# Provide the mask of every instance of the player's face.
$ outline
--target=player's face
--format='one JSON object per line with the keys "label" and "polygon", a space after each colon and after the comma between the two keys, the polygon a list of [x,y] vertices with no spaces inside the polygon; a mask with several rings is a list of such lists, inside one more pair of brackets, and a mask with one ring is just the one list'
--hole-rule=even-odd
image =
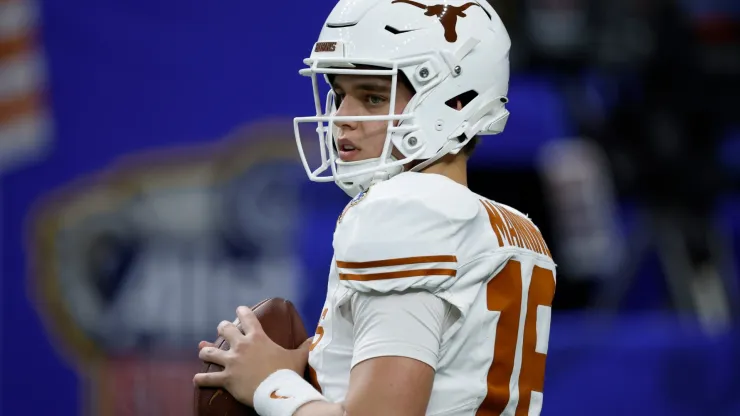
{"label": "player's face", "polygon": [[[336,95],[338,107],[337,116],[346,116],[388,115],[391,104],[395,114],[401,114],[412,97],[412,92],[401,83],[398,83],[395,103],[390,103],[391,83],[391,78],[380,76],[338,75],[334,78],[332,86]],[[381,155],[385,143],[388,121],[367,121],[363,122],[351,121],[339,121],[335,123],[338,129],[338,150],[340,159],[347,162],[376,158]]]}

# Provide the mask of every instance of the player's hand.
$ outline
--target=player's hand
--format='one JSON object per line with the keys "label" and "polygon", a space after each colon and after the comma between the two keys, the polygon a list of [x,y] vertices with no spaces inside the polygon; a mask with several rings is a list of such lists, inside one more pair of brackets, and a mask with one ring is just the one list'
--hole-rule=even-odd
{"label": "player's hand", "polygon": [[244,334],[232,323],[225,320],[218,325],[218,334],[226,340],[231,348],[227,351],[219,350],[214,344],[201,342],[199,356],[201,360],[223,366],[224,370],[220,372],[202,373],[196,374],[193,381],[197,386],[206,387],[218,387],[226,389],[229,393],[242,403],[252,406],[254,392],[261,382],[274,372],[281,369],[290,369],[302,375],[307,364],[310,339],[297,350],[287,350],[274,343],[265,333],[252,310],[241,305],[236,311]]}
{"label": "player's hand", "polygon": [[213,348],[219,347],[214,343],[213,343],[205,341],[201,341],[198,345],[198,349],[199,351],[207,347],[215,347]]}

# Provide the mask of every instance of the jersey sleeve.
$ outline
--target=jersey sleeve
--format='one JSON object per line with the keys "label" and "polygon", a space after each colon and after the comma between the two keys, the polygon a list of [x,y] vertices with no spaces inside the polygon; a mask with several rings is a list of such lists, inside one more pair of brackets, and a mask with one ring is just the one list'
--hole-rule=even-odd
{"label": "jersey sleeve", "polygon": [[421,289],[436,293],[452,285],[456,278],[461,261],[457,255],[461,231],[475,214],[475,210],[451,209],[446,205],[449,201],[441,201],[442,196],[422,198],[393,198],[375,195],[354,207],[337,227],[334,238],[336,266],[341,284],[359,292],[379,292],[383,293],[398,292],[414,289]]}
{"label": "jersey sleeve", "polygon": [[376,295],[363,293],[355,293],[352,303],[352,319],[354,323],[354,341],[352,367],[368,359],[386,356],[394,356],[411,358],[423,362],[436,370],[440,356],[441,342],[445,330],[451,326],[454,321],[454,316],[450,305],[440,298],[426,291],[417,291],[409,293]]}

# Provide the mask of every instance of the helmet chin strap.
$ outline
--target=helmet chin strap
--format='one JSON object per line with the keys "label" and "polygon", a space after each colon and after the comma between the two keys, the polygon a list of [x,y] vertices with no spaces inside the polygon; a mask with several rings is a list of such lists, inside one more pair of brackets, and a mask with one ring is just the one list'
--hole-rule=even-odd
{"label": "helmet chin strap", "polygon": [[[352,178],[352,181],[344,181],[338,180],[334,182],[352,198],[366,190],[371,186],[387,180],[400,173],[404,170],[403,166],[396,166],[356,176]],[[468,141],[460,142],[456,140],[449,140],[440,150],[436,155],[422,162],[410,169],[411,172],[418,172],[433,164],[446,155],[452,153],[457,153]],[[380,158],[375,158],[353,162],[340,162],[337,168],[338,173],[349,173],[363,169],[372,164],[379,164]],[[398,160],[391,156],[387,159],[392,162]]]}
{"label": "helmet chin strap", "polygon": [[[395,166],[351,177],[347,180],[336,180],[335,183],[351,197],[355,197],[359,193],[364,191],[374,184],[387,180],[403,171],[403,166]],[[382,158],[373,158],[364,160],[352,162],[337,162],[337,173],[344,174],[355,172],[366,169],[374,165],[380,165]],[[396,161],[395,157],[391,156],[386,159],[388,163]]]}
{"label": "helmet chin strap", "polygon": [[418,172],[430,166],[448,154],[455,153],[467,143],[467,141],[463,142],[458,142],[455,140],[448,140],[448,142],[432,157],[416,165],[409,170],[412,172]]}
{"label": "helmet chin strap", "polygon": [[369,186],[368,187],[372,186],[376,184],[387,180],[391,178],[391,174],[386,171],[379,171],[374,173]]}

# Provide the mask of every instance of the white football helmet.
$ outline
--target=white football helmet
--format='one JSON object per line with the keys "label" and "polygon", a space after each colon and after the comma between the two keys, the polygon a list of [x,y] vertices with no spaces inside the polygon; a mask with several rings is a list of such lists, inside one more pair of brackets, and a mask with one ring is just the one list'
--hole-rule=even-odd
{"label": "white football helmet", "polygon": [[[505,107],[508,91],[510,38],[498,15],[485,0],[340,0],[327,19],[309,58],[303,61],[308,67],[299,73],[312,79],[316,116],[294,118],[294,128],[299,152],[309,178],[318,182],[334,181],[352,197],[366,189],[374,182],[387,179],[403,171],[403,166],[412,161],[424,161],[411,169],[415,171],[423,169],[447,154],[459,152],[476,134],[485,135],[497,134],[503,131],[509,114]],[[318,75],[323,73],[325,82],[333,74],[390,76],[392,82],[390,102],[394,104],[400,71],[415,89],[415,94],[401,114],[394,114],[392,104],[388,116],[337,116],[334,96],[330,89],[324,105],[320,96]],[[377,158],[344,163],[338,157],[334,128],[337,121],[368,121],[373,120],[388,121],[388,129],[383,153]],[[320,149],[321,165],[314,169],[309,166],[300,131],[300,123],[316,123]],[[459,111],[446,103],[464,94],[476,97]],[[404,156],[396,160],[391,154],[394,147]]]}

